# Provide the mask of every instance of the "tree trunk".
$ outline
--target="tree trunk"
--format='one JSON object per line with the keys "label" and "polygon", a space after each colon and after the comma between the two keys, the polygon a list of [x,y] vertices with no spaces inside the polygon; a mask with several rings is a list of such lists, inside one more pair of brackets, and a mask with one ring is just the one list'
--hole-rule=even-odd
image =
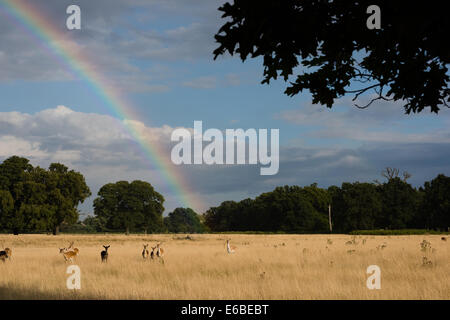
{"label": "tree trunk", "polygon": [[127,225],[126,230],[126,235],[129,235],[129,228]]}
{"label": "tree trunk", "polygon": [[53,231],[53,235],[58,235],[59,233],[59,225],[58,225],[54,227]]}
{"label": "tree trunk", "polygon": [[331,206],[330,203],[328,207],[329,215],[329,225],[330,233],[332,233],[332,227],[331,212]]}

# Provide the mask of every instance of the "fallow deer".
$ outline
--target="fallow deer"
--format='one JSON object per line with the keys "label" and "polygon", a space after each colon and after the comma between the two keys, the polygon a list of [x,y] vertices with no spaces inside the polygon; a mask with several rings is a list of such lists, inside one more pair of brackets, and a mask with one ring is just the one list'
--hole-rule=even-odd
{"label": "fallow deer", "polygon": [[12,250],[10,248],[6,248],[2,251],[0,251],[0,261],[1,259],[4,263],[7,259],[10,260],[12,255]]}
{"label": "fallow deer", "polygon": [[76,258],[79,251],[77,248],[74,249],[68,252],[66,248],[59,248],[60,252],[63,256],[66,262],[69,261],[69,262],[73,262],[73,259]]}
{"label": "fallow deer", "polygon": [[143,247],[142,256],[144,260],[148,259],[149,255],[149,250],[147,249],[148,245],[149,244],[143,244]]}
{"label": "fallow deer", "polygon": [[228,239],[226,244],[227,246],[227,251],[230,255],[230,253],[235,253],[236,249],[236,247],[230,244],[230,239]]}
{"label": "fallow deer", "polygon": [[109,245],[107,246],[102,246],[106,249],[102,251],[101,252],[101,261],[103,262],[107,262],[108,258],[108,248],[111,246]]}

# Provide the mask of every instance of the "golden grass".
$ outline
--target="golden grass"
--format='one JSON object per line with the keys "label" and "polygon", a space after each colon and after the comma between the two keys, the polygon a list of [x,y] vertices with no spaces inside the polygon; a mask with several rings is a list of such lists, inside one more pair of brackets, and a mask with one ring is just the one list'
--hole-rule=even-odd
{"label": "golden grass", "polygon": [[[410,236],[375,236],[321,235],[210,235],[191,235],[192,240],[186,239],[184,235],[18,235],[0,235],[0,244],[13,249],[12,261],[0,262],[0,299],[450,299],[450,243],[441,240],[440,235]],[[68,267],[58,249],[68,245],[71,240],[81,252],[75,263],[81,268],[81,290],[67,290],[66,285]],[[160,240],[166,252],[164,264],[157,261],[142,261],[142,243],[149,243],[153,246]],[[367,266],[376,264],[381,268],[381,290],[370,290],[366,288]],[[104,244],[110,244],[108,264],[102,264],[99,256]],[[233,254],[227,254],[225,242],[229,237],[238,250]],[[432,249],[424,252],[419,244],[425,239],[430,242]],[[424,265],[424,255],[431,262]],[[378,249],[384,242],[388,246]],[[353,244],[345,244],[354,239]]]}

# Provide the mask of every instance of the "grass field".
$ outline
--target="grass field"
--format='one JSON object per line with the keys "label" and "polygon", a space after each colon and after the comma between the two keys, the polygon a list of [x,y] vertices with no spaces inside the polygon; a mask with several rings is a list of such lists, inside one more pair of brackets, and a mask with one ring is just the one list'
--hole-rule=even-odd
{"label": "grass field", "polygon": [[[450,239],[443,241],[440,235],[398,236],[301,235],[227,235],[223,234],[191,235],[179,235],[18,235],[0,235],[0,246],[13,249],[12,259],[0,264],[0,299],[450,299]],[[70,264],[65,262],[58,249],[66,246],[73,240],[80,253],[75,263],[81,269],[81,290],[68,290],[66,286],[66,269]],[[143,242],[154,246],[159,240],[166,252],[164,263],[157,261],[143,261],[141,254]],[[369,290],[365,284],[370,275],[365,272],[369,265],[378,265],[381,270],[381,290]],[[103,244],[110,244],[108,263],[101,263],[100,254]],[[229,237],[238,250],[233,254],[227,254],[225,242]],[[422,251],[421,244],[425,239],[432,247]]]}

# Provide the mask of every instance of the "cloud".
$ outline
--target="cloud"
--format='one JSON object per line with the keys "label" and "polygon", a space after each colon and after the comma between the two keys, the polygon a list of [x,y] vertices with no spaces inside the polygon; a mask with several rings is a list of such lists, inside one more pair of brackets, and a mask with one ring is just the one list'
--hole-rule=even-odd
{"label": "cloud", "polygon": [[[16,112],[0,112],[0,161],[12,155],[28,157],[34,165],[46,167],[53,162],[61,162],[84,174],[94,196],[82,205],[81,211],[92,213],[92,202],[98,190],[103,184],[120,180],[132,180],[139,179],[149,181],[166,199],[166,214],[181,204],[155,163],[155,158],[150,157],[126,128],[131,126],[148,145],[158,146],[159,156],[172,174],[183,176],[189,187],[182,191],[189,196],[200,197],[203,202],[203,206],[195,209],[201,212],[226,200],[239,200],[273,190],[277,185],[307,185],[316,182],[321,186],[338,185],[345,181],[371,181],[375,179],[382,179],[380,173],[386,166],[395,167],[413,174],[410,182],[417,186],[441,173],[450,175],[450,164],[447,160],[450,156],[450,141],[400,141],[382,142],[368,141],[356,147],[320,146],[311,147],[292,143],[280,147],[280,162],[279,173],[273,176],[260,176],[260,165],[185,165],[175,166],[168,160],[173,144],[169,139],[174,128],[168,125],[157,127],[151,127],[138,120],[122,120],[106,115],[76,112],[64,105],[31,114]],[[186,128],[191,132],[193,128]]]}
{"label": "cloud", "polygon": [[204,76],[195,78],[182,82],[182,86],[187,87],[198,89],[213,89],[219,87],[223,87],[238,86],[241,84],[241,80],[240,75],[234,73],[230,73],[223,76],[217,77],[219,76]]}
{"label": "cloud", "polygon": [[[65,106],[59,106],[52,109],[48,109],[32,114],[16,112],[0,112],[0,158],[4,159],[13,155],[25,156],[35,165],[46,167],[53,162],[61,162],[83,173],[91,186],[98,188],[105,183],[114,181],[113,177],[125,179],[136,178],[146,179],[156,186],[165,193],[168,189],[167,183],[163,179],[154,164],[154,159],[143,153],[142,149],[138,146],[135,139],[126,128],[131,120],[122,121],[107,115],[77,112]],[[171,129],[168,125],[158,128],[150,128],[137,121],[132,121],[135,127],[142,131],[142,137],[151,143],[160,144],[169,142]],[[176,202],[175,195],[169,195],[173,206]],[[93,194],[98,190],[94,189]]]}
{"label": "cloud", "polygon": [[217,84],[217,80],[215,77],[209,76],[203,76],[205,77],[201,77],[193,79],[189,81],[186,81],[181,84],[185,87],[187,87],[201,89],[211,89],[215,88]]}
{"label": "cloud", "polygon": [[[391,102],[381,101],[364,110],[359,109],[353,106],[353,102],[346,98],[339,99],[332,110],[320,105],[306,104],[299,109],[279,112],[275,117],[292,124],[298,125],[308,131],[307,137],[322,139],[343,139],[361,142],[396,142],[400,143],[413,142],[446,143],[450,142],[450,130],[448,124],[450,124],[450,113],[443,109],[439,115],[432,114],[417,114],[405,115],[401,102]],[[363,100],[368,101],[373,96],[366,96]],[[413,126],[419,124],[422,128]]]}
{"label": "cloud", "polygon": [[[94,1],[82,0],[76,2],[81,7],[82,21],[82,29],[78,31],[70,31],[65,29],[66,9],[73,1],[67,0],[49,0],[47,1],[33,1],[34,11],[44,15],[46,20],[63,35],[63,39],[52,39],[52,45],[70,45],[71,55],[76,51],[89,62],[88,68],[92,68],[101,74],[103,79],[107,79],[112,88],[130,92],[167,92],[176,82],[160,73],[152,74],[147,65],[159,64],[171,68],[172,61],[211,61],[215,42],[213,37],[221,24],[220,13],[217,9],[223,1],[144,1],[98,0]],[[70,81],[78,79],[78,75],[71,70],[68,66],[48,45],[37,38],[25,27],[2,11],[0,6],[0,82],[11,82],[20,80],[45,82],[50,81]],[[174,73],[175,77],[182,78],[183,74]]]}

